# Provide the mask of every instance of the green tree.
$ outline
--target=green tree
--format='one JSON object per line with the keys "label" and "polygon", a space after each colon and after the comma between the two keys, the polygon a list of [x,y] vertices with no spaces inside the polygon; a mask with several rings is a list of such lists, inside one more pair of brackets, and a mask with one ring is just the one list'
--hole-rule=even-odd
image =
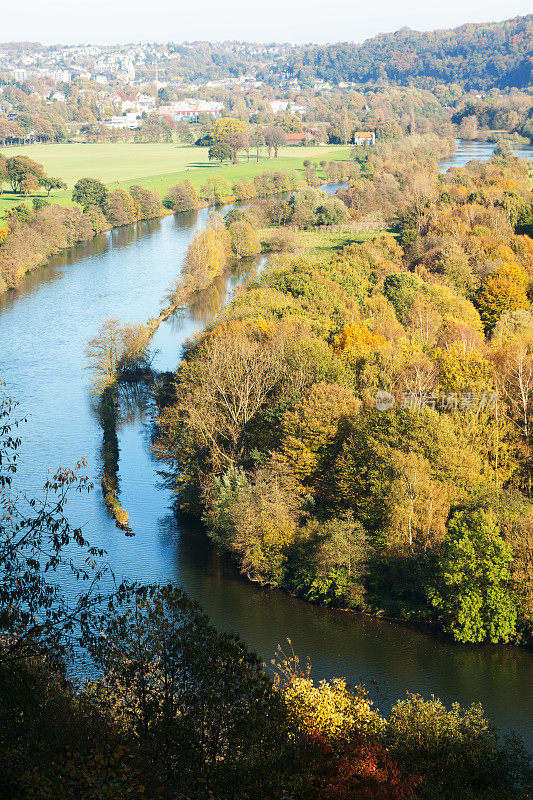
{"label": "green tree", "polygon": [[107,195],[107,189],[100,180],[91,178],[82,178],[75,183],[72,194],[72,200],[80,204],[85,209],[92,205],[94,205],[102,207]]}
{"label": "green tree", "polygon": [[441,614],[446,630],[452,634],[457,641],[477,643],[489,640],[494,643],[507,642],[516,635],[517,604],[512,592],[510,566],[514,557],[511,545],[502,538],[499,527],[487,511],[472,511],[461,511],[454,514],[448,525],[448,534],[442,545],[438,561],[436,580],[428,589],[428,595],[432,604]]}
{"label": "green tree", "polygon": [[232,149],[228,143],[220,141],[216,141],[209,149],[208,154],[209,160],[213,160],[221,162],[232,159]]}
{"label": "green tree", "polygon": [[504,742],[499,741],[496,731],[485,715],[482,706],[477,703],[463,709],[457,702],[448,710],[438,698],[425,699],[417,694],[409,694],[406,698],[398,701],[392,708],[384,734],[384,742],[390,755],[405,773],[419,776],[419,788],[415,796],[448,800],[463,798],[526,798],[531,779],[530,757],[522,744],[512,737]]}
{"label": "green tree", "polygon": [[349,218],[348,210],[342,200],[336,197],[331,197],[324,201],[317,209],[315,218],[317,225],[337,225],[346,222]]}
{"label": "green tree", "polygon": [[67,185],[61,179],[53,177],[44,176],[44,177],[39,179],[39,185],[47,191],[47,195],[50,196],[51,191],[54,190],[66,189]]}

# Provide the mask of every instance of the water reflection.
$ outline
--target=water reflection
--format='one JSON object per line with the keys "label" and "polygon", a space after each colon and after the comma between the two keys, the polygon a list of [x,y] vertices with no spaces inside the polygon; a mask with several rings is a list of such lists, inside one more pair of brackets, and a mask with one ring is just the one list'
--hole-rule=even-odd
{"label": "water reflection", "polygon": [[[441,172],[445,172],[452,167],[464,167],[469,161],[473,160],[488,161],[492,156],[495,145],[494,142],[471,141],[458,139],[456,141],[457,149],[451,158],[444,161],[439,164]],[[524,160],[533,160],[533,145],[513,144],[513,152],[520,158]]]}
{"label": "water reflection", "polygon": [[[405,690],[439,694],[448,704],[459,697],[464,704],[481,699],[505,725],[518,724],[526,736],[531,734],[530,716],[533,693],[530,670],[531,654],[503,648],[471,648],[455,645],[429,631],[423,632],[364,616],[315,607],[278,592],[270,592],[244,581],[225,558],[214,552],[200,527],[192,521],[167,515],[157,521],[162,549],[173,557],[175,579],[185,586],[203,606],[217,627],[224,629],[235,629],[267,659],[289,637],[300,656],[310,658],[315,676],[345,675],[352,684],[363,681],[371,687],[371,694],[384,713]],[[509,708],[509,696],[521,699],[520,707]],[[232,611],[231,619],[226,612],[230,607]]]}

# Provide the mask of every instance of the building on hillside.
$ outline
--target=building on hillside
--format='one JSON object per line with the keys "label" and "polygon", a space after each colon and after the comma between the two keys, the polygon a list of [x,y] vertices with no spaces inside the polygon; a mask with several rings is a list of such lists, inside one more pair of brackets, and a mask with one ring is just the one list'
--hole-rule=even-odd
{"label": "building on hillside", "polygon": [[57,70],[50,71],[50,75],[55,82],[60,83],[71,83],[72,79],[71,71],[64,69],[59,69]]}
{"label": "building on hillside", "polygon": [[207,101],[200,99],[186,99],[172,103],[159,108],[159,114],[170,118],[177,122],[182,121],[194,122],[198,120],[200,114],[205,114],[214,118],[220,118],[223,107],[223,103],[212,101]]}
{"label": "building on hillside", "polygon": [[313,141],[313,135],[308,131],[304,131],[302,132],[289,132],[285,134],[286,138],[286,144],[290,146],[294,146],[307,144]]}
{"label": "building on hillside", "polygon": [[355,131],[353,137],[353,144],[359,146],[370,146],[375,144],[375,132]]}
{"label": "building on hillside", "polygon": [[155,98],[150,95],[146,95],[141,93],[137,97],[137,102],[139,110],[148,113],[152,113],[155,109]]}
{"label": "building on hillside", "polygon": [[139,118],[140,115],[136,112],[129,112],[121,116],[113,116],[104,120],[102,124],[107,127],[117,129],[137,129],[140,127]]}
{"label": "building on hillside", "polygon": [[269,102],[273,113],[276,115],[281,112],[286,112],[304,115],[306,114],[306,106],[299,105],[288,99],[276,99]]}

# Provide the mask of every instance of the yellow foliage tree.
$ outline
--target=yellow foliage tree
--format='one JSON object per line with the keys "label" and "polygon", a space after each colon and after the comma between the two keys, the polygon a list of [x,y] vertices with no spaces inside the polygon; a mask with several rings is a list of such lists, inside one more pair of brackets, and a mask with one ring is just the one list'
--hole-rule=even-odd
{"label": "yellow foliage tree", "polygon": [[333,346],[336,352],[341,352],[347,349],[358,348],[362,349],[378,347],[384,344],[386,340],[381,334],[371,331],[365,323],[350,323],[343,328],[342,332],[335,337]]}
{"label": "yellow foliage tree", "polygon": [[298,403],[295,408],[284,415],[282,426],[282,439],[281,458],[299,483],[297,490],[303,492],[312,490],[312,484],[322,460],[331,447],[342,421],[354,416],[360,407],[360,403],[351,390],[338,385],[319,382],[312,386],[307,397]]}
{"label": "yellow foliage tree", "polygon": [[231,117],[222,117],[215,122],[212,131],[212,137],[217,141],[227,144],[231,149],[232,153],[233,163],[237,164],[238,151],[246,146],[248,137],[246,124],[242,121]]}
{"label": "yellow foliage tree", "polygon": [[526,292],[527,276],[523,269],[515,263],[505,262],[494,270],[482,283],[476,296],[476,304],[486,331],[491,332],[499,319],[503,311],[521,309],[529,307],[529,303]]}
{"label": "yellow foliage tree", "polygon": [[[277,684],[287,711],[288,718],[293,725],[304,734],[314,734],[322,737],[332,743],[345,741],[351,739],[355,733],[375,734],[383,729],[385,722],[378,712],[373,709],[365,688],[359,685],[349,690],[344,679],[323,680],[316,686],[310,676],[310,667],[302,671],[298,657],[292,652],[288,657],[279,646],[273,663]],[[292,651],[292,642],[288,641]]]}
{"label": "yellow foliage tree", "polygon": [[189,248],[185,260],[185,271],[188,277],[188,290],[200,290],[208,286],[216,276],[221,275],[228,266],[229,255],[231,246],[230,237],[228,232],[218,215],[212,215],[209,226],[195,234]]}

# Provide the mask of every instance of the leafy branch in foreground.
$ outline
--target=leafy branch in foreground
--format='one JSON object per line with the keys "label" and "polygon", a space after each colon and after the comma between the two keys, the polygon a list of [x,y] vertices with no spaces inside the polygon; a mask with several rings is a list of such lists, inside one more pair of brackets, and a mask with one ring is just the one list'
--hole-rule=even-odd
{"label": "leafy branch in foreground", "polygon": [[[0,466],[3,470],[0,485],[0,664],[25,658],[38,652],[57,658],[63,656],[70,642],[87,619],[91,609],[103,600],[97,588],[108,567],[98,565],[105,551],[90,545],[79,528],[72,527],[64,513],[68,495],[72,491],[81,493],[91,491],[92,485],[82,471],[86,465],[84,460],[77,463],[74,469],[59,468],[53,476],[49,476],[39,497],[29,497],[12,489],[12,479],[17,470],[17,452],[21,439],[13,434],[22,420],[12,420],[16,404],[4,391],[0,399]],[[60,572],[69,574],[77,581],[85,582],[85,589],[68,600],[60,586],[52,577]]]}

